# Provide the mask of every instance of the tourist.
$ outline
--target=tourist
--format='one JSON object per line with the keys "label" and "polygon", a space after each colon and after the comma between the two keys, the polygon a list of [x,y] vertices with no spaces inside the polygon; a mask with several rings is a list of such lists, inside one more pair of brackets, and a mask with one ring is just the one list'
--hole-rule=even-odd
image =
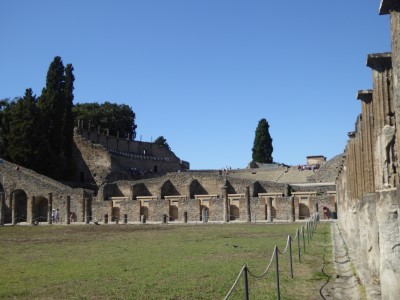
{"label": "tourist", "polygon": [[55,222],[58,223],[59,221],[59,209],[57,208],[55,212]]}
{"label": "tourist", "polygon": [[324,219],[329,219],[328,212],[328,208],[325,206],[323,207]]}

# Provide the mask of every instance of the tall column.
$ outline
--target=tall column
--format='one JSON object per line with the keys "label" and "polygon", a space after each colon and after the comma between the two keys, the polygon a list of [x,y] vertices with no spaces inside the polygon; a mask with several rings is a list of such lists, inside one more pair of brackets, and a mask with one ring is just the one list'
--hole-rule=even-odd
{"label": "tall column", "polygon": [[36,220],[35,217],[36,219],[35,208],[35,196],[32,196],[30,201],[29,204],[29,210],[31,218],[30,224],[32,225],[34,224]]}
{"label": "tall column", "polygon": [[53,200],[52,197],[52,193],[47,194],[49,195],[48,203],[47,216],[47,222],[48,224],[52,224],[52,204]]}
{"label": "tall column", "polygon": [[[381,0],[380,5],[380,15],[390,14],[391,35],[392,57],[393,79],[392,87],[393,89],[393,98],[394,110],[398,115],[400,112],[400,51],[400,6],[397,0]],[[395,121],[397,130],[396,131],[397,149],[397,153],[400,153],[400,116],[397,116]],[[397,182],[400,178],[396,178]]]}
{"label": "tall column", "polygon": [[229,201],[227,191],[227,186],[224,185],[221,189],[222,198],[223,202],[223,217],[225,222],[229,222],[230,217],[229,212]]}
{"label": "tall column", "polygon": [[376,162],[374,170],[375,178],[375,189],[380,190],[395,186],[397,179],[395,172],[397,168],[397,161],[395,161],[394,144],[395,130],[394,109],[392,83],[392,64],[391,53],[377,53],[368,55],[367,64],[373,71],[373,100],[374,120],[375,124],[374,129],[375,148],[374,158]]}
{"label": "tall column", "polygon": [[12,225],[16,225],[17,223],[17,214],[16,209],[17,209],[16,205],[16,201],[15,196],[12,192],[10,195],[11,206],[12,218]]}
{"label": "tall column", "polygon": [[362,118],[363,122],[361,130],[362,131],[363,149],[363,156],[364,166],[363,173],[365,178],[364,185],[364,192],[371,193],[375,191],[374,178],[374,169],[373,148],[375,141],[373,140],[374,122],[374,118],[372,106],[373,96],[373,90],[360,90],[357,95],[357,99],[362,101]]}
{"label": "tall column", "polygon": [[[112,222],[113,220],[113,216],[114,218],[113,213],[113,201],[111,200],[109,200],[109,222]],[[88,199],[85,200],[88,201]]]}
{"label": "tall column", "polygon": [[69,225],[70,223],[70,216],[71,208],[70,210],[71,202],[71,197],[68,195],[66,198],[66,224]]}
{"label": "tall column", "polygon": [[86,198],[85,205],[85,223],[88,224],[90,223],[91,217],[91,198]]}
{"label": "tall column", "polygon": [[5,193],[0,193],[0,226],[4,225],[5,221],[4,222],[5,214]]}
{"label": "tall column", "polygon": [[291,222],[294,222],[295,220],[295,211],[294,196],[291,196],[290,199],[291,214],[290,217]]}
{"label": "tall column", "polygon": [[246,211],[246,220],[247,222],[251,222],[251,215],[250,198],[250,187],[247,186],[246,188],[245,195]]}
{"label": "tall column", "polygon": [[190,200],[191,192],[191,187],[189,183],[186,187],[186,194],[187,200]]}
{"label": "tall column", "polygon": [[273,198],[271,197],[266,198],[268,199],[267,210],[267,218],[268,222],[272,222],[273,221],[272,214],[272,204]]}

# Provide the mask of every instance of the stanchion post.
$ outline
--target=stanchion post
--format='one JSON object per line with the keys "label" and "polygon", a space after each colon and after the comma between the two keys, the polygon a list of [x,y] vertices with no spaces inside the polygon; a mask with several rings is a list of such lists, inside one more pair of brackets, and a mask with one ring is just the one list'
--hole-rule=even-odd
{"label": "stanchion post", "polygon": [[248,270],[246,265],[244,268],[244,274],[243,272],[244,276],[244,299],[247,300],[249,299],[249,295],[248,282]]}
{"label": "stanchion post", "polygon": [[275,250],[274,248],[275,254],[276,270],[276,278],[277,294],[277,299],[280,300],[280,289],[279,272],[279,268],[278,253],[278,249],[276,245],[275,246]]}
{"label": "stanchion post", "polygon": [[297,236],[298,252],[298,256],[300,264],[301,262],[301,256],[300,251],[301,253],[300,248],[300,232],[298,228],[297,230]]}
{"label": "stanchion post", "polygon": [[292,240],[290,234],[289,236],[289,244],[290,260],[290,265],[291,277],[293,280],[293,269],[292,254]]}
{"label": "stanchion post", "polygon": [[305,243],[304,227],[304,225],[302,225],[302,226],[302,230],[303,244],[304,254],[306,252]]}

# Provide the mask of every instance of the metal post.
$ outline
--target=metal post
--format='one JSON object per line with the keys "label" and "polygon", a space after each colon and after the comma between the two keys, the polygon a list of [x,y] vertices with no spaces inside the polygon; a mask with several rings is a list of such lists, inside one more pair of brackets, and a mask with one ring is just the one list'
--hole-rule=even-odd
{"label": "metal post", "polygon": [[300,248],[300,233],[298,228],[297,230],[297,234],[296,232],[297,237],[298,251],[298,255],[299,261],[301,264],[301,256],[300,251],[301,253]]}
{"label": "metal post", "polygon": [[290,263],[291,277],[293,280],[293,270],[292,255],[292,240],[290,234],[289,236],[289,245],[290,259]]}
{"label": "metal post", "polygon": [[274,248],[275,254],[276,270],[276,278],[277,294],[277,299],[280,300],[280,290],[279,273],[279,268],[278,253],[278,249],[276,245],[275,246],[275,250]]}
{"label": "metal post", "polygon": [[302,232],[303,242],[304,254],[306,252],[305,243],[304,229],[304,225],[302,225]]}
{"label": "metal post", "polygon": [[247,300],[249,299],[248,281],[248,277],[247,272],[248,274],[247,266],[245,266],[244,269],[244,274],[243,272],[244,276],[244,299]]}

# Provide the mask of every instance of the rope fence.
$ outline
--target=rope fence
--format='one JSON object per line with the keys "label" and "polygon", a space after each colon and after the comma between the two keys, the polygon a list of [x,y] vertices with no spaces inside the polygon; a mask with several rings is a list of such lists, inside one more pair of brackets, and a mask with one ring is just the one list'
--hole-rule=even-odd
{"label": "rope fence", "polygon": [[265,277],[272,266],[273,261],[275,261],[275,268],[276,290],[277,299],[280,300],[281,294],[280,295],[279,260],[279,255],[284,256],[289,249],[290,274],[291,278],[294,279],[293,264],[293,253],[292,242],[297,242],[298,261],[301,263],[301,250],[300,239],[302,239],[303,245],[303,252],[306,253],[306,238],[308,246],[318,225],[319,219],[317,214],[313,214],[306,224],[301,226],[301,229],[297,228],[294,239],[292,239],[291,235],[288,235],[284,251],[280,251],[277,245],[275,243],[274,249],[269,262],[264,271],[258,275],[251,271],[245,263],[241,269],[236,279],[223,300],[227,300],[231,297],[242,277],[243,279],[243,295],[245,300],[249,300],[249,276],[257,280]]}

